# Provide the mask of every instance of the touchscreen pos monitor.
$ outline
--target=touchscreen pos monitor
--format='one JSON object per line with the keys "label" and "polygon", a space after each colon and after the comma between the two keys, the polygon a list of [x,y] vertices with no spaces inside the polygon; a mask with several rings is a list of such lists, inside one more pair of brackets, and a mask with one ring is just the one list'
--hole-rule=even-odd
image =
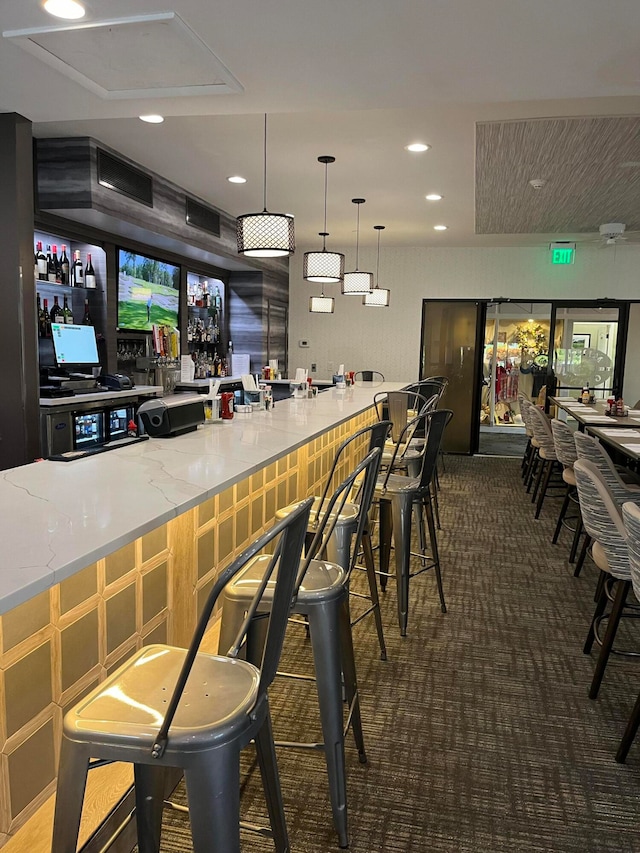
{"label": "touchscreen pos monitor", "polygon": [[85,367],[89,370],[100,363],[98,355],[94,326],[69,324],[51,323],[53,345],[57,366],[63,368],[81,370]]}

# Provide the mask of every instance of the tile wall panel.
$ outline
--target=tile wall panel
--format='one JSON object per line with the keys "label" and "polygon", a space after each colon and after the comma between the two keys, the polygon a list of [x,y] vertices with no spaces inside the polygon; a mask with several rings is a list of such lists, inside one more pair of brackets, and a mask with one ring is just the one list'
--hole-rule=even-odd
{"label": "tile wall panel", "polygon": [[[191,630],[220,569],[229,564],[251,540],[275,521],[276,509],[312,494],[320,494],[337,446],[347,436],[373,418],[367,414],[338,427],[154,531],[124,547],[0,618],[0,692],[6,699],[0,706],[0,789],[8,794],[0,800],[0,845],[26,822],[51,791],[60,739],[62,715],[142,645],[165,642],[181,645],[188,643]],[[345,472],[355,459],[353,452],[345,462]]]}

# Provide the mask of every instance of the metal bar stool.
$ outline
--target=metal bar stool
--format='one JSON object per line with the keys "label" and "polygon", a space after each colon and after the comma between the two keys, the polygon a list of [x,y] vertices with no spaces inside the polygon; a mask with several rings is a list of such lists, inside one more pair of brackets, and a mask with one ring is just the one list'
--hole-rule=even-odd
{"label": "metal bar stool", "polygon": [[[432,509],[431,486],[444,430],[454,413],[448,410],[436,410],[426,414],[426,436],[419,476],[414,478],[391,473],[393,462],[386,474],[379,479],[375,496],[380,502],[380,571],[388,576],[392,526],[394,539],[399,623],[401,636],[406,636],[408,620],[409,579],[433,567],[435,571],[442,613],[447,612],[442,585],[436,531]],[[419,520],[418,529],[420,549],[421,568],[412,575],[410,571],[411,545],[411,520],[414,503],[419,505]],[[426,514],[431,549],[430,562],[426,552],[426,540],[424,526],[424,514]],[[412,421],[405,428],[411,429]]]}
{"label": "metal bar stool", "polygon": [[[221,573],[207,599],[188,650],[162,645],[145,646],[65,715],[54,819],[52,850],[56,853],[75,853],[87,775],[92,759],[134,763],[139,853],[157,853],[160,843],[163,779],[167,768],[181,768],[184,772],[190,809],[193,848],[196,853],[240,853],[240,750],[254,739],[277,853],[288,853],[289,847],[271,727],[267,690],[275,675],[283,643],[288,613],[311,507],[310,499],[264,534]],[[213,656],[198,651],[218,595],[254,555],[279,537],[262,583],[250,604],[227,657]],[[270,577],[278,575],[271,597],[266,643],[259,668],[235,657]]]}
{"label": "metal bar stool", "polygon": [[[321,502],[322,510],[316,514],[318,525],[306,557],[299,567],[292,613],[305,615],[309,629],[314,661],[315,677],[323,735],[322,745],[278,741],[277,745],[301,748],[322,749],[325,755],[334,823],[341,847],[348,847],[347,796],[342,698],[342,675],[349,709],[349,717],[361,763],[366,762],[350,622],[348,582],[364,531],[379,468],[380,448],[374,448],[338,487],[329,500]],[[224,649],[235,636],[256,587],[263,582],[264,567],[269,558],[265,556],[253,559],[224,591],[220,639],[220,648]],[[364,477],[360,491],[360,500],[355,533],[350,539],[351,551],[346,567],[317,557],[326,551],[349,498],[352,487],[363,473]],[[290,673],[283,674],[289,677],[299,677]]]}

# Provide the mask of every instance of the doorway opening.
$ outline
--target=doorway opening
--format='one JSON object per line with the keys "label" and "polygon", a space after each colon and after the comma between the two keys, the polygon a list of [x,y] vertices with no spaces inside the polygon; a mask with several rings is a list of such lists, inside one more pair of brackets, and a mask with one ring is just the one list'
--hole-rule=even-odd
{"label": "doorway opening", "polygon": [[487,304],[484,336],[480,417],[479,453],[485,455],[520,456],[524,451],[527,441],[518,398],[519,393],[537,401],[547,384],[552,307],[549,302],[491,302]]}

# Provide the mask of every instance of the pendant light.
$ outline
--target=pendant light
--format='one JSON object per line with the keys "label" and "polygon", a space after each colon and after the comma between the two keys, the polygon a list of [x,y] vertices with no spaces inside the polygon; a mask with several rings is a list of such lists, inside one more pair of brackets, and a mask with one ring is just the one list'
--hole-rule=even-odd
{"label": "pendant light", "polygon": [[252,257],[278,257],[292,255],[295,250],[294,220],[292,215],[272,213],[267,210],[267,114],[264,118],[264,167],[263,200],[264,208],[262,212],[242,215],[237,218],[237,250],[239,254]]}
{"label": "pendant light", "polygon": [[345,273],[342,284],[342,295],[357,295],[362,296],[371,292],[372,288],[373,273],[360,271],[358,267],[359,259],[359,232],[360,204],[365,203],[365,199],[357,198],[351,200],[357,206],[356,253],[356,267],[354,271]]}
{"label": "pendant light", "polygon": [[313,313],[330,314],[334,313],[335,303],[335,299],[332,297],[326,297],[323,292],[321,296],[311,296],[309,302],[309,312]]}
{"label": "pendant light", "polygon": [[326,231],[327,225],[327,186],[328,164],[336,161],[334,156],[325,155],[318,157],[318,162],[323,163],[325,167],[324,206],[324,230],[318,234],[323,238],[322,250],[317,252],[308,252],[304,254],[303,269],[303,278],[308,281],[326,283],[337,283],[343,280],[345,259],[342,253],[326,252],[326,238],[330,234]]}
{"label": "pendant light", "polygon": [[370,293],[366,294],[363,298],[363,305],[373,307],[389,307],[390,291],[389,289],[379,287],[379,271],[380,249],[380,232],[386,228],[382,225],[377,225],[373,228],[378,231],[377,246],[376,279],[375,286]]}

